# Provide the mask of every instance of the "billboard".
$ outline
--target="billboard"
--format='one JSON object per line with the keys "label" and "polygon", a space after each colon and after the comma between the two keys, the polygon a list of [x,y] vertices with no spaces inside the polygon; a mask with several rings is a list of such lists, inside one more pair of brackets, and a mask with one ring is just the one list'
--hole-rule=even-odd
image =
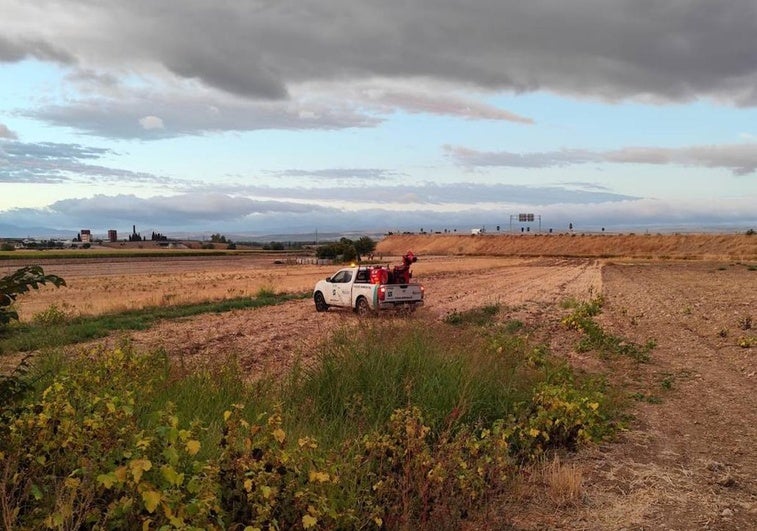
{"label": "billboard", "polygon": [[534,214],[532,213],[522,213],[518,214],[518,221],[521,222],[533,222],[535,218]]}

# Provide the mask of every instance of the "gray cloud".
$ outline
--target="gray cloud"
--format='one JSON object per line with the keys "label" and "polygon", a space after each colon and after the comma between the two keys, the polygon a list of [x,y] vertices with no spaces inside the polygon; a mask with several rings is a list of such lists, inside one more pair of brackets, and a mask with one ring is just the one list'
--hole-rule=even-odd
{"label": "gray cloud", "polygon": [[680,148],[640,147],[628,147],[616,150],[605,151],[573,150],[566,149],[558,151],[530,153],[523,154],[504,151],[494,152],[484,152],[458,146],[445,146],[445,150],[460,164],[472,167],[496,166],[526,168],[539,168],[556,167],[588,163],[623,163],[690,166],[727,169],[738,175],[746,175],[757,171],[757,143],[739,143],[739,144],[692,146]]}
{"label": "gray cloud", "polygon": [[[45,40],[37,39],[25,39],[11,40],[0,35],[0,62],[15,62],[30,58],[66,64],[76,63],[76,59],[69,53],[61,49],[55,47]],[[6,19],[5,24],[9,24]]]}
{"label": "gray cloud", "polygon": [[[736,0],[716,4],[706,0],[640,3],[636,0],[547,0],[536,3],[511,0],[479,0],[465,3],[449,0],[358,2],[351,0],[303,0],[296,2],[207,2],[203,0],[70,2],[37,2],[36,11],[19,0],[9,2],[19,13],[6,20],[7,32],[30,32],[27,41],[1,41],[0,52],[7,61],[29,56],[65,60],[63,53],[41,44],[52,39],[81,62],[93,65],[120,64],[134,69],[150,63],[182,77],[244,97],[274,100],[287,98],[296,84],[314,81],[343,82],[348,80],[425,78],[496,90],[529,91],[538,90],[608,100],[631,98],[678,101],[708,97],[741,105],[757,105],[757,56],[754,52],[754,36],[757,32],[757,4],[751,0]],[[80,24],[70,21],[63,32],[55,24],[69,10],[76,9]]]}
{"label": "gray cloud", "polygon": [[133,224],[169,228],[173,230],[217,230],[216,227],[235,227],[253,226],[261,219],[267,219],[269,223],[278,222],[281,227],[289,227],[294,219],[306,219],[311,216],[330,215],[339,211],[319,206],[281,201],[260,200],[218,193],[189,193],[172,196],[160,196],[141,198],[131,194],[111,196],[100,194],[90,198],[76,198],[60,200],[44,208],[18,208],[0,212],[0,222],[19,227],[28,226],[44,226],[60,228],[97,227],[101,230],[114,227],[129,227]]}
{"label": "gray cloud", "polygon": [[[104,137],[158,139],[223,131],[248,131],[270,129],[308,130],[313,129],[336,129],[373,126],[380,121],[345,104],[326,105],[320,102],[271,102],[245,101],[198,89],[179,92],[172,88],[165,91],[141,90],[118,90],[111,96],[73,100],[61,105],[50,105],[23,111],[24,115],[58,125],[74,127],[87,133]],[[145,123],[155,125],[159,123],[164,126],[145,127]]]}
{"label": "gray cloud", "polygon": [[367,204],[406,204],[429,205],[493,203],[543,205],[558,204],[585,204],[631,200],[637,197],[601,191],[562,186],[524,186],[505,184],[456,183],[441,184],[427,182],[415,184],[389,184],[365,186],[297,187],[279,187],[240,185],[213,186],[212,189],[219,189],[229,193],[303,201],[330,201],[357,202]]}
{"label": "gray cloud", "polygon": [[[577,231],[622,228],[629,230],[657,229],[688,227],[692,230],[721,227],[740,231],[757,226],[757,216],[754,209],[754,197],[739,198],[725,202],[708,199],[690,202],[682,201],[669,202],[650,199],[642,199],[581,205],[557,204],[538,207],[531,205],[513,205],[507,208],[483,208],[477,206],[445,212],[424,208],[397,210],[378,208],[357,211],[286,202],[257,201],[220,194],[210,198],[205,194],[140,199],[133,196],[100,196],[89,199],[64,200],[42,209],[14,209],[0,213],[0,229],[5,227],[23,235],[29,235],[29,227],[37,234],[44,233],[42,227],[77,230],[85,226],[104,235],[106,229],[130,230],[132,225],[169,234],[173,232],[218,232],[244,234],[264,234],[309,233],[329,231],[418,231],[420,227],[428,231],[456,230],[465,234],[469,228],[485,226],[491,232],[499,224],[502,231],[508,231],[510,216],[526,210],[540,215],[542,229],[566,230],[571,222]],[[539,227],[532,223],[532,231]]]}
{"label": "gray cloud", "polygon": [[120,182],[124,180],[134,183],[151,183],[170,184],[176,182],[171,179],[141,172],[137,172],[104,166],[94,163],[98,159],[113,152],[108,149],[87,146],[46,142],[40,143],[27,143],[15,141],[0,142],[0,183],[56,183],[79,182]]}

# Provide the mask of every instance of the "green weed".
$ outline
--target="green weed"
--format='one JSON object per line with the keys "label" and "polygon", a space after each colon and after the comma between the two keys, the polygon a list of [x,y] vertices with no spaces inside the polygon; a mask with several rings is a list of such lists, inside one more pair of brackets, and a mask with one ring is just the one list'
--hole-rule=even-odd
{"label": "green weed", "polygon": [[591,301],[579,303],[569,315],[562,319],[563,326],[580,331],[584,333],[575,348],[580,352],[596,351],[602,356],[617,355],[626,356],[640,362],[647,362],[650,358],[650,353],[656,346],[655,340],[650,339],[643,345],[638,344],[607,332],[592,318],[600,313],[604,300],[599,296],[590,300]]}

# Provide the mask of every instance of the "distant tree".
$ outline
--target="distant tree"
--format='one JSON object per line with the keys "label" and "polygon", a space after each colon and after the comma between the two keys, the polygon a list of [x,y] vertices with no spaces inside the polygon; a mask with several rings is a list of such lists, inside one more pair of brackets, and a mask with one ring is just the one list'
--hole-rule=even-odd
{"label": "distant tree", "polygon": [[316,250],[316,257],[320,259],[336,259],[341,253],[341,248],[340,244],[334,243],[320,245]]}
{"label": "distant tree", "polygon": [[376,246],[376,242],[371,238],[367,236],[363,236],[353,243],[358,259],[362,256],[369,255],[375,250]]}
{"label": "distant tree", "polygon": [[282,242],[271,241],[263,246],[263,250],[284,250],[285,248],[284,243]]}
{"label": "distant tree", "polygon": [[352,240],[344,237],[338,242],[334,242],[320,245],[316,250],[316,257],[320,259],[338,259],[347,262],[358,260],[361,260],[356,249],[358,244]]}
{"label": "distant tree", "polygon": [[211,237],[210,241],[213,243],[228,243],[228,241],[225,236],[219,233],[217,234],[212,234]]}
{"label": "distant tree", "polygon": [[342,260],[345,262],[350,262],[354,260],[360,261],[359,256],[355,249],[355,245],[347,245],[342,247]]}

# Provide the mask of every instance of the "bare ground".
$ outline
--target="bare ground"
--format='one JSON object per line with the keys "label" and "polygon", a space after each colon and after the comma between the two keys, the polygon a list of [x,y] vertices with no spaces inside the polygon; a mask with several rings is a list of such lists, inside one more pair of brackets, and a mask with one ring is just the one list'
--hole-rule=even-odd
{"label": "bare ground", "polygon": [[[755,349],[737,345],[744,338],[756,339],[757,273],[741,263],[684,261],[605,263],[598,259],[562,258],[430,258],[419,261],[414,270],[416,278],[427,286],[427,305],[408,320],[390,316],[400,325],[420,325],[453,312],[496,303],[505,308],[503,319],[519,319],[550,339],[552,350],[583,370],[602,372],[637,400],[632,402],[633,421],[617,439],[568,458],[584,478],[580,500],[564,505],[528,487],[529,479],[489,511],[486,521],[490,529],[757,529],[757,385]],[[317,314],[310,299],[275,306],[162,323],[150,330],[131,334],[132,341],[146,348],[161,346],[187,364],[225,361],[232,355],[252,380],[266,374],[281,374],[297,360],[312,361],[316,345],[337,328],[359,326],[360,321],[348,310]],[[640,343],[652,337],[658,342],[649,364],[639,364],[625,359],[603,360],[594,353],[578,354],[573,347],[579,336],[559,325],[565,312],[558,303],[569,297],[584,299],[602,292],[606,301],[600,320],[606,329]],[[306,285],[329,273],[328,268],[304,268],[286,275]],[[245,282],[236,278],[219,276],[213,282]]]}

